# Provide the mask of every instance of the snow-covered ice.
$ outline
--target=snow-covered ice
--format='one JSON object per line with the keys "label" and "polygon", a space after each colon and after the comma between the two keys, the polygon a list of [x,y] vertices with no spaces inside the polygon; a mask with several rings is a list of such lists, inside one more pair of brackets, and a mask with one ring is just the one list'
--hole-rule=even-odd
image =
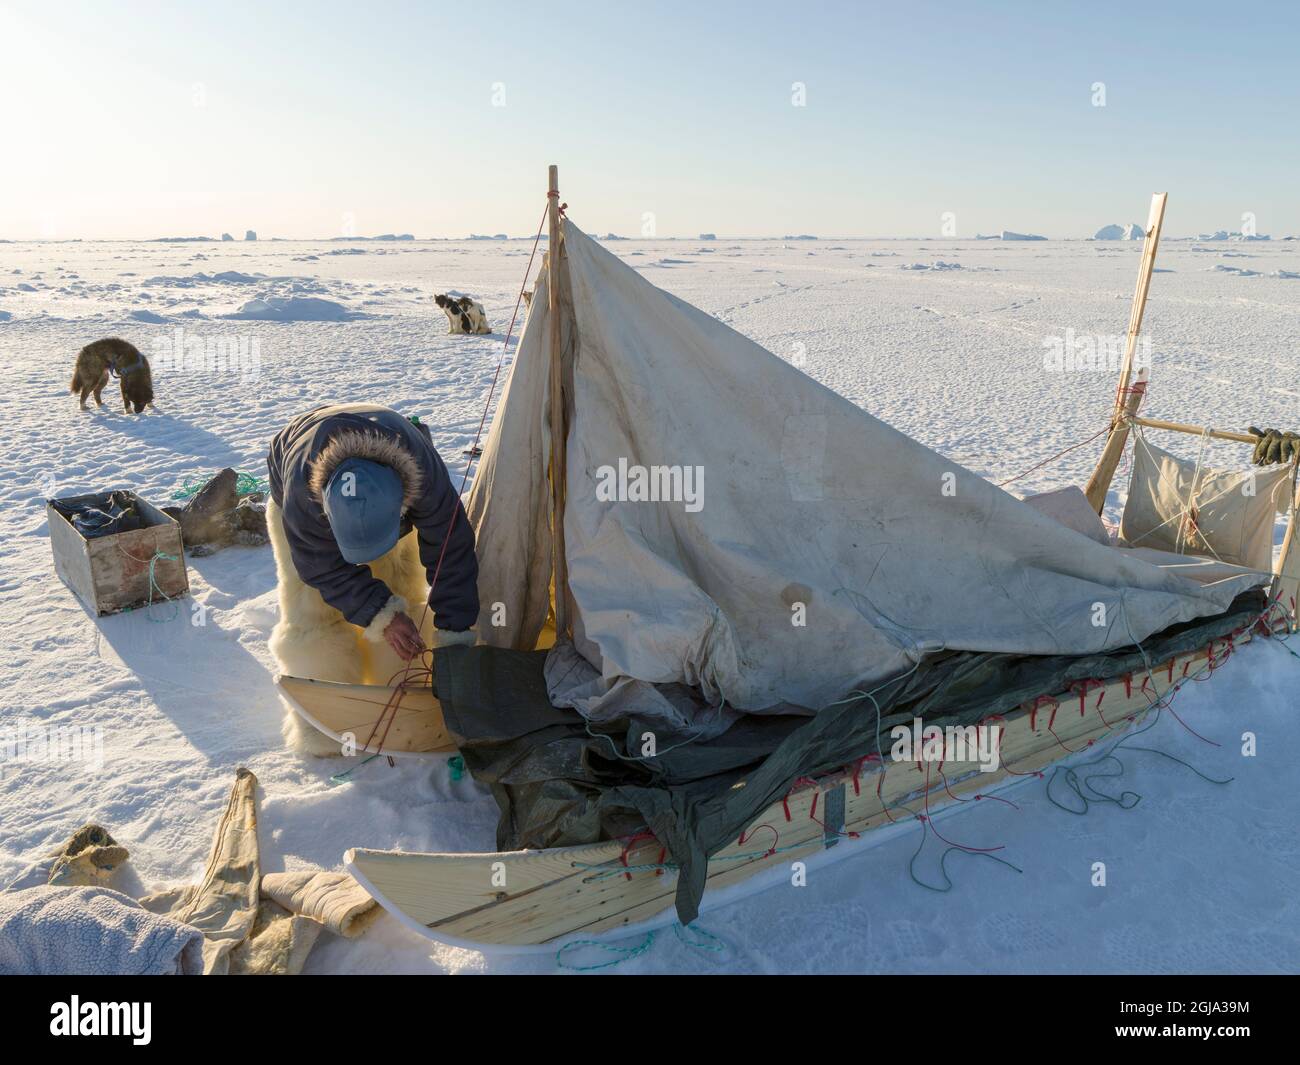
{"label": "snow-covered ice", "polygon": [[[44,513],[45,497],[127,485],[160,505],[185,481],[228,465],[262,474],[267,441],[293,416],[320,402],[368,398],[420,416],[456,473],[477,426],[528,254],[526,241],[394,242],[341,256],[348,244],[257,241],[15,244],[0,245],[0,333],[8,382],[0,452],[2,719],[104,728],[103,769],[43,762],[0,765],[0,884],[94,818],[130,848],[134,870],[147,888],[190,883],[201,868],[238,764],[259,775],[264,869],[337,868],[347,847],[492,850],[496,805],[472,780],[450,781],[444,758],[369,763],[338,787],[328,783],[341,762],[302,759],[284,750],[266,640],[277,613],[271,550],[235,548],[189,562],[193,601],[94,620],[54,575]],[[1139,971],[1293,971],[1300,967],[1300,798],[1299,663],[1282,644],[1256,641],[1232,657],[1209,683],[1189,685],[1174,705],[1186,724],[1223,745],[1205,745],[1166,714],[1142,745],[1162,749],[1231,784],[1214,785],[1159,755],[1130,753],[1123,785],[1143,796],[1132,811],[1104,805],[1078,817],[1052,806],[1037,780],[1001,792],[1016,804],[973,803],[940,820],[949,839],[989,847],[1024,872],[956,853],[947,864],[955,886],[944,894],[916,887],[907,870],[922,829],[912,821],[812,861],[807,886],[795,889],[783,865],[724,895],[699,921],[726,945],[721,952],[691,950],[670,933],[616,971]],[[610,247],[659,285],[709,311],[901,430],[996,481],[1013,476],[1104,426],[1116,382],[1113,372],[1048,372],[1043,357],[1054,337],[1124,333],[1141,243],[998,241],[720,241],[703,250],[690,241],[619,241]],[[1250,278],[1205,266],[1192,243],[1166,240],[1145,321],[1155,360],[1148,410],[1152,415],[1225,427],[1298,425],[1300,326],[1291,279],[1300,271],[1300,244],[1256,242]],[[497,956],[429,944],[385,917],[359,941],[324,940],[310,959],[310,971],[554,971],[553,954]],[[79,411],[66,386],[78,348],[113,333],[130,339],[155,360],[156,412]],[[431,295],[452,288],[477,296],[498,333],[451,337]],[[1097,454],[1093,444],[1014,483],[1021,495],[1084,480]],[[259,354],[198,365],[155,357],[193,340],[203,352]],[[918,877],[938,885],[940,846],[932,838],[916,864]],[[250,300],[285,310],[275,322],[248,316]],[[1243,449],[1212,444],[1209,461],[1243,461]],[[1116,521],[1126,480],[1119,477],[1106,513]],[[351,321],[295,312],[330,304]],[[1106,862],[1108,887],[1091,886],[1092,864]],[[1245,731],[1258,736],[1258,756],[1240,755]],[[888,256],[931,269],[880,269]]]}
{"label": "snow-covered ice", "polygon": [[241,305],[237,311],[220,316],[228,319],[288,322],[325,321],[347,321],[357,316],[356,312],[350,312],[341,304],[335,301],[312,297],[269,297],[251,300]]}

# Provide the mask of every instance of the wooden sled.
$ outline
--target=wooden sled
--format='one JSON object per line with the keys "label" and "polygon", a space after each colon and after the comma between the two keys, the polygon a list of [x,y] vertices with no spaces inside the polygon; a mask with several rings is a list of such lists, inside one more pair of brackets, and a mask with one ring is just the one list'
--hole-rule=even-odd
{"label": "wooden sled", "polygon": [[[1147,672],[1075,687],[985,722],[1001,729],[999,770],[983,773],[976,762],[883,763],[874,759],[803,785],[763,811],[733,843],[709,859],[706,893],[850,840],[873,829],[925,815],[1026,775],[1117,735],[1149,712],[1165,694],[1216,666],[1251,636],[1248,631],[1173,658]],[[353,849],[344,855],[347,869],[374,898],[405,925],[434,940],[460,946],[525,949],[624,928],[662,916],[673,907],[677,876],[655,839],[637,839],[546,850],[474,854],[411,853]]]}
{"label": "wooden sled", "polygon": [[[439,701],[428,684],[397,689],[381,686],[339,684],[281,675],[275,679],[281,692],[295,711],[313,727],[342,744],[348,743],[359,753],[381,753],[396,757],[455,752],[456,748],[446,729]],[[384,713],[395,692],[399,695],[395,710]]]}

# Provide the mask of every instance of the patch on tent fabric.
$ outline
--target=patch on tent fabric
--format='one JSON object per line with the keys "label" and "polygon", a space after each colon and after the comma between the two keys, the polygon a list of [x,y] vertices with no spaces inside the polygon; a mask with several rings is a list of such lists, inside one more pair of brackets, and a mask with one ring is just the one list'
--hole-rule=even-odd
{"label": "patch on tent fabric", "polygon": [[791,501],[799,502],[821,501],[825,496],[825,457],[829,430],[827,416],[820,414],[788,415],[784,421],[780,459]]}
{"label": "patch on tent fabric", "polygon": [[797,604],[801,604],[805,606],[812,601],[814,594],[813,589],[803,583],[793,582],[782,588],[781,598],[785,605],[792,608]]}
{"label": "patch on tent fabric", "polygon": [[1134,440],[1134,460],[1129,492],[1122,519],[1119,542],[1124,546],[1153,548],[1183,554],[1200,555],[1262,571],[1271,570],[1274,516],[1284,505],[1291,472],[1289,466],[1241,471],[1220,470],[1185,460],[1146,442],[1140,435]]}

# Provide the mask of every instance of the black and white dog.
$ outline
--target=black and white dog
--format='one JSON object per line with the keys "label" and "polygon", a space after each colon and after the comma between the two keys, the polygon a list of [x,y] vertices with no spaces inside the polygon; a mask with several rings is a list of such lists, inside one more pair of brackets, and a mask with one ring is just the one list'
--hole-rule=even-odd
{"label": "black and white dog", "polygon": [[468,296],[457,296],[453,294],[437,294],[434,301],[446,313],[449,323],[449,334],[489,334],[491,330],[487,322],[483,306]]}

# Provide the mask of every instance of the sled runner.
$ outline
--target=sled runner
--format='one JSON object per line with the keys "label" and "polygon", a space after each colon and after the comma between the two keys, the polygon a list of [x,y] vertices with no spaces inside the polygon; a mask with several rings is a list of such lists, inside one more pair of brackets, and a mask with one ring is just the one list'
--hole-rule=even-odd
{"label": "sled runner", "polygon": [[277,686],[295,711],[317,730],[360,753],[382,753],[393,756],[453,753],[456,749],[447,732],[437,697],[427,684],[396,689],[379,686],[342,684],[281,675],[276,678]]}

